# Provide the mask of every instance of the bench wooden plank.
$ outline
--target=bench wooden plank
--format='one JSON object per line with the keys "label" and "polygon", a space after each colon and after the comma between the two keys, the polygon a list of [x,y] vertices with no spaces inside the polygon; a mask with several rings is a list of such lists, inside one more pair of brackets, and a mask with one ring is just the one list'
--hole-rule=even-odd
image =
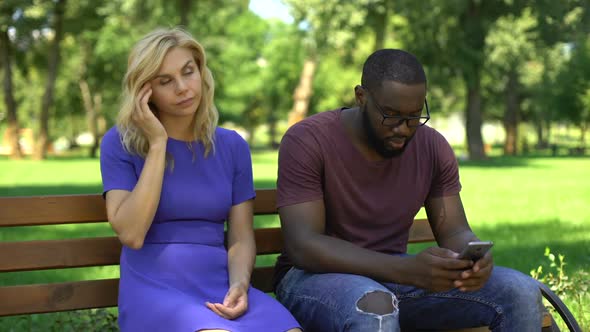
{"label": "bench wooden plank", "polygon": [[[57,240],[6,242],[0,242],[0,251],[4,256],[0,262],[0,272],[28,271],[50,269],[96,266],[115,265],[119,264],[121,245],[117,237],[102,237],[98,238],[88,238]],[[272,254],[279,253],[282,249],[282,234],[279,228],[269,228],[267,229],[256,229],[255,234],[255,240],[257,244],[257,255]]]}
{"label": "bench wooden plank", "polygon": [[[102,279],[100,280],[79,281],[59,283],[8,286],[0,287],[0,310],[0,316],[7,316],[21,314],[43,313],[92,308],[112,307],[117,305],[118,285],[119,279]],[[272,292],[272,280],[274,269],[271,265],[267,267],[258,267],[253,271],[252,280],[253,286],[265,292]]]}
{"label": "bench wooden plank", "polygon": [[254,215],[264,215],[275,214],[277,213],[276,202],[276,189],[256,189],[256,197],[254,203]]}
{"label": "bench wooden plank", "polygon": [[431,242],[435,241],[435,238],[430,227],[430,225],[427,219],[415,219],[411,228],[410,227],[410,232],[408,242],[410,243],[414,243]]}
{"label": "bench wooden plank", "polygon": [[112,307],[117,305],[118,283],[119,279],[102,279],[97,280],[47,284],[25,285],[0,287],[0,316],[5,316],[21,314],[43,313],[93,308]]}
{"label": "bench wooden plank", "polygon": [[[27,226],[60,224],[105,222],[107,219],[104,201],[100,194],[84,194],[80,195],[61,195],[41,196],[19,197],[3,197],[0,200],[0,227],[15,226]],[[258,189],[255,201],[254,214],[261,215],[276,214],[276,190],[270,189]]]}
{"label": "bench wooden plank", "polygon": [[67,195],[45,196],[17,197],[3,197],[0,201],[0,227],[7,226],[21,226],[42,225],[97,222],[101,222],[106,220],[106,214],[104,201],[100,195],[95,194],[91,195]]}
{"label": "bench wooden plank", "polygon": [[[4,256],[0,262],[0,272],[28,271],[50,269],[96,266],[115,265],[119,264],[121,245],[117,237],[102,237],[98,238],[88,238],[57,240],[6,242],[0,242],[0,251]],[[279,253],[282,249],[282,234],[279,228],[267,228],[255,230],[255,240],[257,244],[257,255],[274,254]]]}
{"label": "bench wooden plank", "polygon": [[272,286],[272,282],[274,273],[274,266],[267,266],[263,267],[256,267],[253,271],[251,280],[252,286],[264,292],[269,293],[274,291]]}
{"label": "bench wooden plank", "polygon": [[0,261],[0,272],[65,268],[95,266],[114,265],[118,265],[121,248],[122,247],[117,237],[101,237],[99,238],[89,238],[58,240],[30,241],[12,242],[0,242],[0,251],[4,256]]}
{"label": "bench wooden plank", "polygon": [[[114,265],[119,264],[121,245],[117,237],[100,237],[98,238],[88,238],[56,240],[9,242],[0,242],[0,250],[5,256],[0,262],[0,272],[22,271],[95,266]],[[257,255],[272,254],[280,253],[283,247],[283,237],[279,227],[273,228],[263,228],[255,230],[255,239],[257,246]],[[410,232],[410,243],[434,241],[427,220],[416,220]]]}
{"label": "bench wooden plank", "polygon": [[283,248],[283,238],[282,233],[280,228],[275,227],[273,228],[265,228],[255,229],[255,238],[257,255],[272,254],[280,253]]}

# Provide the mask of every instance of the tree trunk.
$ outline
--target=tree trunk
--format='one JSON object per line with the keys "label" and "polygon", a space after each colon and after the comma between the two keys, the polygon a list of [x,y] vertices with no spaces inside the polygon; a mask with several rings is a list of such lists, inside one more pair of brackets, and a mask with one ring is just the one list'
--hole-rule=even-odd
{"label": "tree trunk", "polygon": [[542,119],[538,119],[535,123],[537,139],[536,149],[543,149],[548,147],[548,144],[546,139],[546,135],[544,129],[544,123]]}
{"label": "tree trunk", "polygon": [[100,145],[100,138],[104,135],[104,131],[100,131],[98,124],[98,120],[102,105],[102,98],[101,94],[96,94],[93,96],[94,106],[94,117],[92,120],[93,131],[92,134],[94,137],[93,144],[90,151],[90,158],[96,158]]}
{"label": "tree trunk", "polygon": [[92,93],[87,80],[87,65],[90,59],[92,47],[87,43],[81,42],[81,49],[82,59],[81,63],[79,85],[83,101],[83,104],[86,112],[87,128],[91,135],[93,140],[93,144],[90,150],[89,155],[90,158],[96,158],[97,152],[99,148],[99,139],[104,132],[98,128],[98,122],[102,101],[101,93],[94,94]]}
{"label": "tree trunk", "polygon": [[273,149],[277,149],[279,145],[280,144],[276,141],[277,131],[276,127],[277,123],[277,119],[275,114],[276,110],[276,103],[273,103],[269,109],[267,120],[269,127],[269,148]]}
{"label": "tree trunk", "polygon": [[101,102],[101,98],[100,94],[92,96],[87,81],[84,79],[80,79],[79,84],[82,96],[84,107],[86,111],[86,115],[87,125],[89,131],[92,136],[93,140],[93,145],[90,151],[89,158],[96,158],[96,154],[98,147],[98,142],[99,138],[98,131],[98,113],[100,106]]}
{"label": "tree trunk", "polygon": [[468,92],[467,94],[466,117],[466,135],[469,158],[473,160],[481,160],[486,158],[483,143],[483,139],[481,131],[482,122],[481,111],[481,101],[480,82],[479,75],[476,75],[476,80],[475,78],[471,87],[467,80],[467,88]]}
{"label": "tree trunk", "polygon": [[247,142],[250,148],[252,149],[254,141],[255,128],[254,126],[250,124],[246,124],[244,129],[246,130],[247,140]]}
{"label": "tree trunk", "polygon": [[48,65],[48,72],[44,95],[43,96],[40,116],[39,131],[34,153],[33,158],[37,160],[45,159],[49,143],[49,130],[48,126],[49,116],[49,109],[53,102],[55,85],[60,59],[60,45],[63,35],[63,25],[65,4],[66,0],[57,0],[55,5],[54,20],[54,39],[50,51]]}
{"label": "tree trunk", "polygon": [[8,140],[8,145],[10,149],[10,157],[13,159],[22,159],[22,153],[19,142],[19,126],[17,112],[17,107],[13,92],[12,70],[11,53],[11,44],[9,39],[7,25],[0,32],[0,63],[2,63],[4,68],[4,77],[3,84],[4,100],[7,113],[8,126],[7,129],[6,136]]}
{"label": "tree trunk", "polygon": [[518,131],[519,111],[518,88],[519,90],[518,74],[515,68],[512,68],[508,74],[508,80],[505,87],[505,98],[506,105],[503,122],[506,135],[504,146],[504,154],[512,156],[517,154]]}
{"label": "tree trunk", "polygon": [[385,37],[387,29],[387,24],[389,16],[389,0],[384,0],[380,7],[376,6],[372,6],[373,10],[371,14],[373,30],[375,35],[375,50],[383,49],[384,45]]}
{"label": "tree trunk", "polygon": [[580,145],[583,150],[586,146],[586,132],[588,128],[588,123],[582,122],[582,123],[580,126],[581,133],[580,140]]}
{"label": "tree trunk", "polygon": [[549,146],[549,144],[551,140],[551,127],[552,121],[547,118],[545,121],[545,131],[544,129],[545,135],[545,139],[544,137],[547,146]]}
{"label": "tree trunk", "polygon": [[180,26],[181,26],[185,28],[188,28],[188,16],[190,12],[191,4],[191,0],[179,0],[178,6],[179,4]]}
{"label": "tree trunk", "polygon": [[313,80],[317,63],[316,59],[311,57],[305,60],[298,86],[296,88],[293,96],[294,100],[294,105],[288,116],[288,125],[289,127],[305,118],[307,114],[310,100],[312,93],[312,88]]}

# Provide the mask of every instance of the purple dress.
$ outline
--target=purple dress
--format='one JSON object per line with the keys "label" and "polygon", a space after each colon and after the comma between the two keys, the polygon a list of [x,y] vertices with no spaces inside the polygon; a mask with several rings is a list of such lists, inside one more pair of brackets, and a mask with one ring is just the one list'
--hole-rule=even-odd
{"label": "purple dress", "polygon": [[[224,246],[224,225],[231,207],[255,197],[253,185],[251,160],[248,145],[236,132],[217,127],[215,134],[215,152],[204,158],[204,146],[196,141],[191,144],[169,138],[166,152],[174,158],[173,170],[167,167],[164,175],[161,197],[153,223],[146,236],[143,247],[137,250],[123,246],[120,262],[119,309],[119,324],[121,331],[181,331],[192,332],[204,329],[223,329],[231,331],[283,331],[300,326],[290,314],[278,301],[251,286],[248,293],[248,312],[234,320],[227,320],[217,315],[205,306],[205,301],[222,303],[229,286],[227,252]],[[106,133],[101,144],[101,171],[105,193],[114,189],[133,191],[144,165],[144,159],[124,151],[117,128],[112,128]]]}

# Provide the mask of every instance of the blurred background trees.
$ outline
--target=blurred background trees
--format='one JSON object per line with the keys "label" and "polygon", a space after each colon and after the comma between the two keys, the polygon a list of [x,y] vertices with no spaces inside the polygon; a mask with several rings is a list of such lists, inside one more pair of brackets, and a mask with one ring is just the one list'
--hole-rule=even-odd
{"label": "blurred background trees", "polygon": [[[113,124],[116,116],[121,83],[131,45],[144,34],[157,27],[185,26],[205,47],[216,82],[216,103],[220,111],[221,124],[239,129],[254,147],[276,148],[286,127],[309,115],[337,107],[354,105],[353,87],[359,83],[363,62],[372,51],[384,47],[405,49],[417,55],[426,67],[429,83],[428,97],[435,127],[439,128],[455,146],[462,147],[467,158],[485,159],[491,144],[501,145],[504,155],[528,153],[533,148],[546,149],[569,138],[570,151],[584,153],[590,117],[590,2],[583,0],[460,0],[456,1],[366,0],[282,0],[294,20],[264,19],[251,10],[251,1],[211,0],[194,1],[120,0],[101,2],[86,0],[5,0],[0,3],[0,73],[2,80],[0,111],[0,152],[20,159],[25,153],[41,160],[51,153],[85,144],[91,157],[97,156],[99,138]],[[457,125],[446,126],[441,120],[458,118]],[[493,125],[495,135],[486,135],[487,125]]]}

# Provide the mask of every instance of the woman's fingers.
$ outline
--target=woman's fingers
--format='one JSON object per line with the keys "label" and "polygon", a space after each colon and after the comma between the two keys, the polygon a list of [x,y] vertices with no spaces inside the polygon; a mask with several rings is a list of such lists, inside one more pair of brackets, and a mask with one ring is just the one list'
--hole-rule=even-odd
{"label": "woman's fingers", "polygon": [[221,317],[228,319],[231,319],[227,316],[217,308],[216,304],[208,302],[206,302],[206,306],[215,313]]}
{"label": "woman's fingers", "polygon": [[147,90],[146,90],[141,98],[141,105],[140,109],[147,115],[148,112],[151,113],[151,110],[149,106],[149,100],[152,94],[152,92],[151,85],[148,85]]}
{"label": "woman's fingers", "polygon": [[206,302],[206,306],[211,310],[220,316],[227,319],[231,320],[236,318],[244,314],[247,310],[247,306],[245,302],[240,301],[233,307],[229,307],[224,305],[220,303],[214,303]]}

